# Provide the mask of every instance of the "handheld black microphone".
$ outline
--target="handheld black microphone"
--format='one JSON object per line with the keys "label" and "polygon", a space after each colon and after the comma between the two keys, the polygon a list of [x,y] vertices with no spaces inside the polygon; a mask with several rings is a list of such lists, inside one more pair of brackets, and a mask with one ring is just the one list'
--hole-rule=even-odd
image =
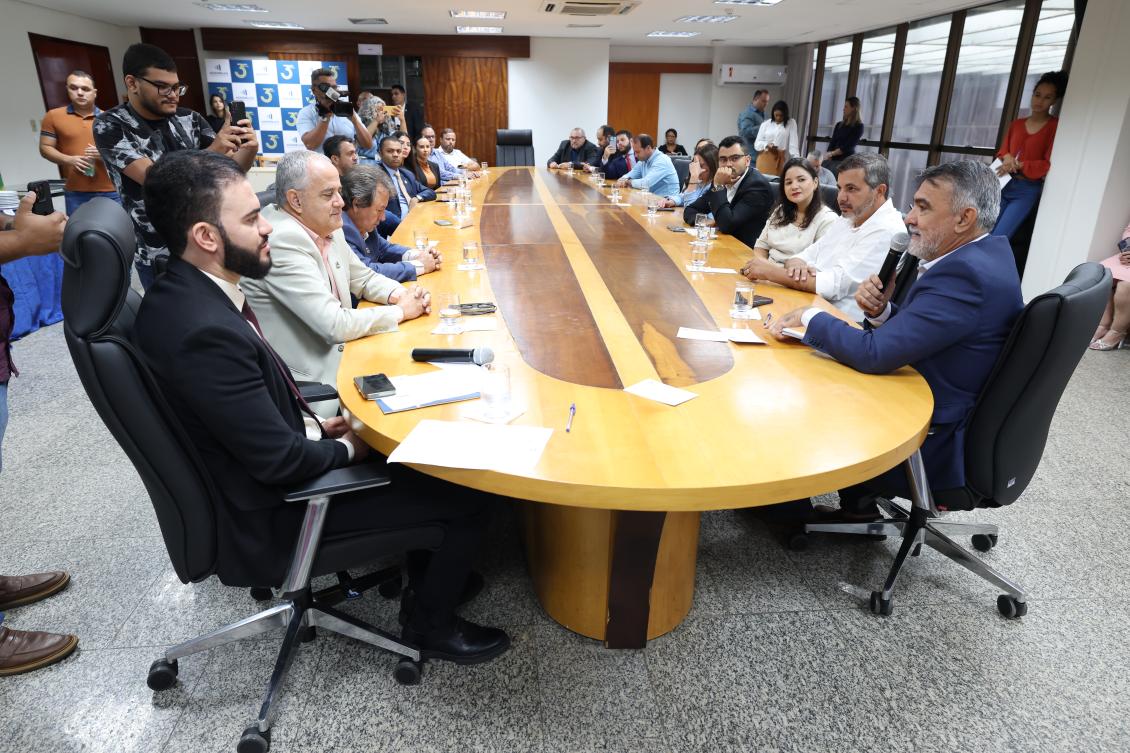
{"label": "handheld black microphone", "polygon": [[492,349],[488,347],[478,347],[473,349],[449,348],[414,348],[411,352],[411,356],[414,361],[425,362],[470,363],[481,365],[492,362],[494,357]]}
{"label": "handheld black microphone", "polygon": [[891,284],[894,275],[899,261],[903,253],[909,245],[909,235],[905,232],[897,232],[891,237],[890,246],[888,252],[881,269],[878,275],[883,285],[884,289]]}

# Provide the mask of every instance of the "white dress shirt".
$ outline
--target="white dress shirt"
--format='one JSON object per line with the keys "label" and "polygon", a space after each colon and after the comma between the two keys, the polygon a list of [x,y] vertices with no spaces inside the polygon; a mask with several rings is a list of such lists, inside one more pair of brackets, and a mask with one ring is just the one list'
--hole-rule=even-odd
{"label": "white dress shirt", "polygon": [[765,120],[760,127],[754,145],[755,151],[762,152],[771,144],[786,152],[792,157],[799,157],[799,144],[796,120],[791,118],[784,124],[778,123],[770,118]]}
{"label": "white dress shirt", "polygon": [[740,185],[750,170],[754,169],[751,163],[738,179],[726,187],[727,201],[728,204],[732,205],[737,192]]}
{"label": "white dress shirt", "polygon": [[815,291],[855,321],[861,321],[864,314],[854,300],[854,295],[860,283],[880,269],[894,233],[905,232],[905,225],[901,214],[888,198],[861,226],[856,227],[850,219],[842,217],[835,220],[823,236],[795,257],[816,270]]}
{"label": "white dress shirt", "polygon": [[[246,300],[244,293],[238,285],[202,270],[200,270],[222,290],[241,314]],[[316,441],[322,439],[322,430],[320,425],[316,424],[313,418],[303,412],[304,431],[307,438]],[[349,442],[342,438],[336,439],[346,446],[350,463],[354,458],[354,448]],[[256,335],[262,339],[262,335],[248,319],[248,325]]]}
{"label": "white dress shirt", "polygon": [[457,168],[461,168],[463,165],[477,161],[470,158],[457,148],[453,148],[451,152],[447,152],[440,148],[443,154],[448,161]]}

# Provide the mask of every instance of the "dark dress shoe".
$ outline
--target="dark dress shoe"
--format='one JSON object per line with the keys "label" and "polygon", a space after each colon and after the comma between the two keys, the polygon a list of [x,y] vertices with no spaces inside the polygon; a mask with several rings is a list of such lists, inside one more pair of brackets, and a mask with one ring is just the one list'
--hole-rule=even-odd
{"label": "dark dress shoe", "polygon": [[[485,585],[485,580],[481,573],[472,570],[469,574],[459,599],[458,605],[461,606],[473,600],[483,589]],[[415,592],[410,586],[406,586],[402,593],[399,614],[399,622],[402,627],[407,624],[410,615],[414,606]]]}
{"label": "dark dress shoe", "polygon": [[78,641],[77,636],[14,630],[0,625],[0,676],[15,675],[44,667],[59,661],[71,654],[77,646]]}
{"label": "dark dress shoe", "polygon": [[419,648],[423,659],[438,659],[464,665],[486,662],[504,653],[510,647],[510,639],[507,633],[501,629],[481,626],[461,618],[456,617],[448,627],[419,632],[411,627],[404,627],[402,634],[403,639]]}
{"label": "dark dress shoe", "polygon": [[0,576],[0,611],[32,603],[47,597],[65,588],[69,582],[69,575],[65,572],[51,572],[19,576]]}

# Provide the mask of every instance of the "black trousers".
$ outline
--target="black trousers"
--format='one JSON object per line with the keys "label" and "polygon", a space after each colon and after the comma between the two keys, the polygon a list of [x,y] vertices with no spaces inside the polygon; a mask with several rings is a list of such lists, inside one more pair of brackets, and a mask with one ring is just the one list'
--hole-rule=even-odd
{"label": "black trousers", "polygon": [[406,569],[409,577],[409,586],[415,593],[413,611],[410,617],[412,627],[421,630],[445,626],[451,622],[471,569],[473,560],[489,521],[489,503],[494,496],[433,478],[398,464],[387,466],[392,483],[387,486],[338,496],[331,501],[323,531],[324,536],[368,530],[399,530],[424,525],[434,526],[443,530],[442,543],[433,551],[415,551],[407,553]]}

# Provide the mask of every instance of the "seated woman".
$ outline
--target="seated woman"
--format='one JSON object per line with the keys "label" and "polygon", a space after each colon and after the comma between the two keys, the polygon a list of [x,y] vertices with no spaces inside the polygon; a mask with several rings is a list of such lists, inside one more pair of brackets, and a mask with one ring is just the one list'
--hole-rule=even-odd
{"label": "seated woman", "polygon": [[670,207],[685,206],[693,202],[710,189],[718,164],[718,148],[708,143],[697,150],[689,166],[689,176],[688,183],[683,192],[677,195],[663,198],[660,203],[660,207]]}
{"label": "seated woman", "polygon": [[788,159],[800,156],[798,134],[796,121],[790,117],[789,108],[786,102],[782,100],[773,105],[770,117],[761,124],[756,138],[754,147],[758,154],[755,166],[757,170],[766,176],[779,175]]}
{"label": "seated woman", "polygon": [[409,155],[405,165],[415,176],[422,187],[434,190],[441,186],[440,169],[438,163],[430,159],[431,153],[431,145],[428,139],[422,136],[417,139],[413,150]]}
{"label": "seated woman", "polygon": [[683,146],[677,143],[677,131],[673,128],[667,130],[665,134],[665,142],[658,147],[660,151],[670,156],[673,155],[687,156],[687,152]]}
{"label": "seated woman", "polygon": [[825,162],[824,166],[834,175],[838,172],[838,166],[844,159],[855,153],[857,145],[863,135],[864,125],[861,119],[860,108],[860,100],[854,96],[846,97],[843,109],[843,119],[835,124],[831,138],[824,156]]}
{"label": "seated woman", "polygon": [[754,256],[782,264],[789,258],[799,253],[824,235],[839,215],[823,203],[816,171],[806,159],[793,158],[786,163],[780,177],[778,202],[754,246]]}
{"label": "seated woman", "polygon": [[1118,349],[1122,346],[1130,325],[1130,225],[1124,231],[1119,247],[1119,253],[1104,260],[1103,265],[1110,269],[1114,278],[1114,285],[1111,297],[1092,342],[1089,347],[1093,350],[1106,351]]}

